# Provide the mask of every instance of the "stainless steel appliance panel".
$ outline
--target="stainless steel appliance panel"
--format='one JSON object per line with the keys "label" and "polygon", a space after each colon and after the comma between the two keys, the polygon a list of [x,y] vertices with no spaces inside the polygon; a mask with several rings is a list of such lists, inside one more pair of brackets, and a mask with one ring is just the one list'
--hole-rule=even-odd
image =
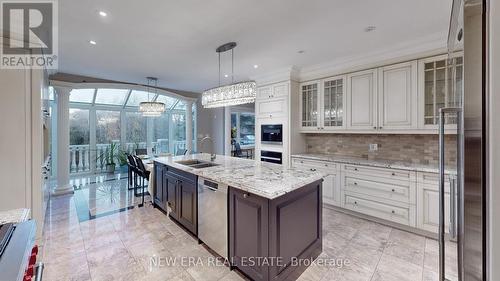
{"label": "stainless steel appliance panel", "polygon": [[198,182],[198,238],[206,244],[211,249],[224,258],[228,257],[228,202],[228,186],[211,181],[201,177],[199,177]]}

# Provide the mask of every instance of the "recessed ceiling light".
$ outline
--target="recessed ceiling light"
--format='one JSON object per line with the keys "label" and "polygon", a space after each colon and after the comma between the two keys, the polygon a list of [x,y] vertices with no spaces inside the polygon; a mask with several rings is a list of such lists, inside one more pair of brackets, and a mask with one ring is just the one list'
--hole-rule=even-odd
{"label": "recessed ceiling light", "polygon": [[376,26],[368,26],[363,30],[366,32],[370,32],[376,30]]}
{"label": "recessed ceiling light", "polygon": [[225,74],[224,77],[227,78],[228,76],[228,74]]}
{"label": "recessed ceiling light", "polygon": [[299,50],[298,53],[301,54],[305,53],[305,51],[303,50]]}
{"label": "recessed ceiling light", "polygon": [[259,67],[256,63],[253,67],[256,69]]}
{"label": "recessed ceiling light", "polygon": [[91,40],[88,42],[92,45],[96,45],[96,41],[92,40]]}
{"label": "recessed ceiling light", "polygon": [[103,17],[106,17],[107,15],[107,13],[103,11],[99,11],[99,15]]}

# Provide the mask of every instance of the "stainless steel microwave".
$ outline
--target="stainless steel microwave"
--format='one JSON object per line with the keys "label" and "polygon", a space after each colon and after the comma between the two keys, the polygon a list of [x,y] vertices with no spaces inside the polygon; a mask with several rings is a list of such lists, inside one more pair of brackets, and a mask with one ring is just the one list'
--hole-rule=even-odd
{"label": "stainless steel microwave", "polygon": [[281,124],[275,124],[271,125],[261,125],[261,143],[270,144],[282,144],[283,140],[283,125]]}

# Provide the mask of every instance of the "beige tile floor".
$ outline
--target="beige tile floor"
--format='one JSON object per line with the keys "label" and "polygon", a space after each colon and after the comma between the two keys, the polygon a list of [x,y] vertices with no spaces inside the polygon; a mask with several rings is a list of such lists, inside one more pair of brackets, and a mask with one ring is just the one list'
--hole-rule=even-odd
{"label": "beige tile floor", "polygon": [[[44,281],[71,280],[245,280],[241,276],[225,267],[207,265],[211,254],[192,237],[162,213],[149,205],[142,208],[137,208],[88,221],[79,223],[76,213],[73,196],[52,198],[49,205],[41,248],[41,257],[45,264]],[[437,241],[324,208],[323,217],[323,252],[320,257],[326,259],[347,259],[351,264],[340,267],[312,265],[301,276],[299,280],[433,280],[437,280]],[[161,263],[162,259],[156,259],[161,266],[155,266],[151,262],[151,257],[172,258],[177,258],[178,263],[169,267]],[[456,268],[448,267],[448,278],[456,280]],[[197,262],[180,264],[181,257],[191,257]],[[448,257],[447,264],[456,264],[456,258]],[[457,249],[454,245],[448,245],[448,254]]]}

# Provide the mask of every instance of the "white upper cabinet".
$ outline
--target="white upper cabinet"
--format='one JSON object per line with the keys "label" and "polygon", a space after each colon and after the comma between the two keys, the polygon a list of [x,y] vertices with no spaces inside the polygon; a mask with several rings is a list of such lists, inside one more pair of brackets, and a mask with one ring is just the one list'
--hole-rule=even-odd
{"label": "white upper cabinet", "polygon": [[322,92],[320,101],[321,109],[320,108],[321,115],[320,122],[322,130],[336,130],[345,128],[344,111],[345,98],[346,88],[346,80],[345,76],[341,76],[328,79],[322,80]]}
{"label": "white upper cabinet", "polygon": [[301,131],[306,132],[331,131],[345,129],[344,107],[346,91],[346,76],[339,76],[326,79],[300,84],[300,97]]}
{"label": "white upper cabinet", "polygon": [[354,73],[347,75],[347,99],[346,104],[347,114],[347,129],[352,130],[372,130],[377,129],[377,73],[376,69],[368,70]]}
{"label": "white upper cabinet", "polygon": [[289,83],[279,83],[277,84],[259,87],[257,90],[256,99],[260,100],[264,99],[268,99],[284,97],[288,97],[289,89]]}
{"label": "white upper cabinet", "polygon": [[257,90],[256,98],[257,100],[268,99],[272,97],[272,86],[262,86],[264,87],[259,87]]}
{"label": "white upper cabinet", "polygon": [[[460,52],[450,58],[444,55],[394,64],[300,84],[300,131],[304,133],[329,132],[346,133],[375,133],[410,134],[423,132],[428,133],[437,133],[439,118],[439,109],[445,107],[460,107],[463,99],[463,59]],[[446,117],[446,129],[450,129],[447,133],[452,133],[456,127],[456,116],[450,115]],[[277,91],[270,87],[257,94],[268,98],[275,96]]]}
{"label": "white upper cabinet", "polygon": [[[423,59],[419,61],[419,87],[420,91],[419,104],[419,127],[425,129],[437,129],[439,121],[439,109],[445,107],[458,107],[462,105],[463,87],[463,58],[458,54],[449,61],[447,55],[440,56]],[[454,129],[456,122],[456,117],[452,115],[446,117],[445,124],[447,129]]]}
{"label": "white upper cabinet", "polygon": [[378,96],[379,108],[378,129],[386,129],[390,130],[397,129],[416,129],[418,116],[417,105],[417,61],[408,62],[379,68]]}
{"label": "white upper cabinet", "polygon": [[301,131],[317,131],[321,130],[319,119],[320,98],[319,97],[320,81],[311,82],[300,84],[300,97]]}
{"label": "white upper cabinet", "polygon": [[255,113],[258,118],[269,118],[286,117],[288,114],[288,106],[289,98],[288,100],[289,90],[289,83],[280,83],[271,85],[259,87],[257,90],[255,106]]}

